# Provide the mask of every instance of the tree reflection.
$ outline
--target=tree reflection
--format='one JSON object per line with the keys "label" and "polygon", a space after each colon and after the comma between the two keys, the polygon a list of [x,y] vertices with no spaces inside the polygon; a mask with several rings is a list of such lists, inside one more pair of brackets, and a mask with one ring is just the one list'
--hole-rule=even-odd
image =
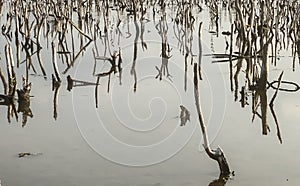
{"label": "tree reflection", "polygon": [[[46,1],[17,1],[7,2],[7,9],[4,1],[0,1],[0,13],[6,12],[6,20],[3,19],[2,32],[3,40],[7,43],[4,50],[6,63],[0,71],[0,76],[3,86],[3,94],[0,94],[0,105],[7,107],[7,119],[9,124],[14,116],[18,120],[22,113],[22,127],[26,126],[28,118],[34,117],[30,107],[30,93],[32,86],[30,82],[30,73],[38,74],[39,69],[43,76],[52,75],[53,107],[53,118],[57,120],[59,112],[58,108],[61,84],[67,80],[67,91],[75,91],[74,87],[82,87],[93,86],[96,108],[99,108],[99,89],[103,88],[110,94],[113,75],[118,75],[119,84],[122,85],[123,62],[130,65],[129,73],[133,79],[133,91],[137,92],[138,82],[138,68],[138,57],[141,51],[148,50],[151,46],[147,44],[145,36],[147,32],[146,24],[151,16],[159,36],[161,64],[155,67],[157,71],[156,78],[160,80],[165,78],[172,82],[176,78],[171,75],[183,77],[184,90],[188,91],[188,74],[194,66],[194,88],[196,107],[202,134],[205,142],[204,146],[208,156],[218,162],[221,174],[219,179],[213,181],[208,185],[225,185],[227,181],[230,170],[221,147],[214,150],[210,149],[200,105],[198,91],[198,80],[202,80],[203,49],[202,32],[204,20],[197,13],[202,10],[200,1],[141,1],[116,1],[107,0],[103,1]],[[295,1],[243,1],[222,1],[223,5],[230,13],[230,31],[221,33],[230,37],[230,43],[226,42],[225,54],[213,54],[214,62],[222,63],[229,62],[229,73],[230,89],[233,93],[233,99],[244,108],[249,106],[253,115],[252,121],[258,118],[261,125],[261,133],[266,136],[270,131],[270,122],[268,117],[271,113],[276,125],[277,135],[281,144],[283,140],[280,128],[280,119],[276,115],[276,107],[274,103],[279,91],[284,91],[281,85],[290,81],[282,81],[282,74],[277,78],[277,87],[273,87],[273,83],[269,83],[269,66],[278,64],[278,51],[285,49],[292,49],[292,70],[296,69],[296,56],[300,60],[299,10],[299,4]],[[222,13],[219,1],[203,1],[209,9],[210,22],[209,31],[212,41],[221,34],[220,29],[226,27],[220,23]],[[90,51],[91,43],[94,60],[93,73],[89,74],[92,80],[84,80],[71,77],[72,70],[76,70],[79,59]],[[176,54],[175,49],[180,53],[174,61],[181,63],[184,68],[182,74],[174,74],[169,71],[170,58]],[[123,56],[122,44],[132,40],[132,60],[128,62],[128,54]],[[181,106],[181,125],[184,126],[190,119],[190,114],[185,107]],[[52,49],[52,66],[47,70],[47,58],[45,54]],[[98,63],[108,63],[108,69],[96,73]],[[22,84],[22,88],[17,90],[17,79],[24,75],[25,77]],[[198,28],[198,40],[194,43],[193,36],[196,24]],[[268,92],[270,87],[275,89],[274,96],[270,99]],[[198,54],[193,53],[193,44],[198,44]],[[170,45],[174,36],[178,43],[177,47]],[[107,79],[107,85],[100,85],[101,79]],[[14,55],[16,59],[18,77],[15,72]],[[296,86],[295,92],[300,89],[296,82],[289,83]],[[173,33],[169,25],[168,20],[173,24]],[[130,23],[133,23],[133,29],[131,33]],[[210,47],[215,49],[215,42]],[[193,60],[197,57],[197,65]],[[6,67],[6,75],[2,70]],[[89,59],[84,60],[88,63]]]}
{"label": "tree reflection", "polygon": [[22,127],[24,127],[27,123],[27,118],[30,117],[32,118],[33,116],[33,114],[30,108],[30,96],[29,94],[31,90],[31,83],[27,84],[25,83],[25,79],[23,79],[23,88],[17,90],[18,98],[18,111],[16,112],[20,113],[21,111],[22,115]]}
{"label": "tree reflection", "polygon": [[[234,6],[228,5],[228,9],[234,9],[237,14],[231,26],[231,32],[225,33],[230,35],[230,54],[220,54],[216,53],[212,55],[215,60],[214,63],[220,63],[229,62],[229,74],[230,86],[233,93],[234,100],[240,102],[242,108],[251,105],[253,114],[252,121],[257,117],[261,120],[262,134],[267,135],[270,131],[268,115],[269,109],[276,125],[278,139],[281,144],[282,140],[279,124],[279,120],[276,115],[273,104],[278,91],[290,91],[280,87],[279,82],[275,95],[270,101],[268,98],[268,87],[274,88],[273,83],[269,84],[269,65],[277,65],[278,52],[284,48],[291,47],[293,50],[293,69],[295,69],[295,58],[297,51],[299,38],[297,34],[293,31],[286,32],[283,28],[287,23],[282,17],[292,17],[285,8],[290,3],[284,4],[279,1],[257,1],[259,3],[239,1],[233,1]],[[270,9],[274,4],[278,5],[278,10]],[[281,82],[291,84],[298,86],[295,82],[283,81]],[[293,45],[285,45],[292,40]],[[294,25],[292,27],[300,27],[293,21]],[[294,2],[289,5],[297,6]],[[256,9],[260,10],[258,14]],[[280,82],[282,76],[280,74]]]}
{"label": "tree reflection", "polygon": [[156,28],[161,38],[161,64],[160,68],[156,66],[157,67],[155,67],[158,72],[157,76],[155,77],[160,79],[158,80],[162,80],[162,77],[165,76],[171,81],[172,76],[171,75],[169,72],[168,63],[170,62],[168,61],[171,56],[170,54],[171,50],[167,40],[168,26],[168,22],[167,24],[166,17],[165,4],[162,4],[161,8],[162,12],[162,15],[160,19],[158,25],[157,23]]}
{"label": "tree reflection", "polygon": [[7,119],[10,124],[11,122],[11,117],[15,117],[18,122],[19,115],[18,117],[18,113],[22,113],[22,127],[25,127],[27,123],[28,117],[32,118],[33,116],[33,114],[30,108],[30,93],[32,84],[31,83],[27,84],[25,78],[23,78],[23,87],[22,89],[18,89],[16,90],[18,98],[18,109],[16,109],[16,107],[14,93],[10,94],[11,95],[0,94],[0,105],[7,106]]}
{"label": "tree reflection", "polygon": [[11,117],[15,116],[17,121],[18,121],[18,116],[14,100],[14,97],[0,94],[0,105],[7,106],[7,117],[8,123],[11,123]]}

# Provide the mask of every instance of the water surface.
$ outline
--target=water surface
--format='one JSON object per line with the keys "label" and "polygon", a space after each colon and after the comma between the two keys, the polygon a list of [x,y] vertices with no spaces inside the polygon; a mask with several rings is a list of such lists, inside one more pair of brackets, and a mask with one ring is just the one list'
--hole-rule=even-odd
{"label": "water surface", "polygon": [[[268,106],[266,116],[270,130],[267,135],[262,135],[262,114],[256,114],[253,122],[252,92],[248,90],[248,103],[242,108],[240,92],[246,81],[246,61],[242,62],[237,84],[231,84],[229,61],[217,63],[211,54],[229,54],[225,49],[230,37],[220,34],[223,31],[230,31],[230,17],[225,8],[220,7],[219,33],[215,34],[216,26],[211,20],[210,8],[203,5],[203,10],[194,7],[193,12],[195,19],[193,31],[188,32],[183,25],[175,24],[176,6],[168,5],[165,16],[159,5],[155,6],[156,15],[149,6],[141,22],[139,12],[137,21],[125,11],[118,12],[111,8],[107,21],[108,27],[107,37],[103,36],[103,14],[94,13],[94,23],[100,20],[100,29],[95,32],[94,28],[79,19],[74,10],[73,18],[74,24],[83,23],[82,30],[93,39],[90,41],[69,24],[64,43],[69,53],[56,53],[59,72],[62,80],[61,85],[53,92],[51,74],[55,73],[52,65],[51,42],[54,41],[57,51],[63,51],[58,45],[58,36],[55,31],[47,36],[40,35],[41,55],[47,76],[43,76],[38,64],[37,54],[33,54],[31,58],[37,72],[30,68],[27,80],[32,83],[30,106],[34,117],[27,117],[26,125],[22,127],[22,113],[18,113],[18,122],[14,116],[8,123],[7,113],[8,106],[0,105],[0,147],[2,151],[0,158],[0,178],[3,185],[175,185],[208,185],[220,177],[217,163],[210,159],[203,150],[203,142],[195,105],[193,77],[193,63],[199,63],[199,54],[201,58],[202,79],[200,83],[200,93],[201,107],[207,126],[208,136],[213,149],[220,145],[225,153],[231,169],[236,174],[227,181],[225,185],[298,185],[300,166],[299,158],[300,152],[297,144],[300,118],[298,114],[300,110],[299,91],[291,92],[279,91],[274,103],[274,109],[279,125],[282,142],[278,139],[276,122]],[[272,57],[268,57],[268,83],[277,79],[283,69],[283,81],[299,83],[299,62],[297,58],[293,69],[292,46],[279,50],[276,65],[272,64]],[[17,48],[14,43],[15,35],[9,43],[2,34],[1,39],[1,69],[7,78],[4,46],[10,43],[15,61]],[[19,68],[15,67],[18,89],[22,88],[21,77],[26,75],[26,63],[21,63]],[[185,126],[180,126],[180,104],[189,110],[191,117]],[[111,58],[115,54],[118,63],[120,51],[122,58],[122,69],[118,68],[112,70],[111,63],[103,58]],[[1,25],[7,25],[6,14],[10,3],[5,1],[1,18]],[[203,21],[201,42],[202,56],[199,52],[198,27]],[[268,104],[276,91],[269,87],[265,92]],[[67,78],[69,74],[75,82],[71,92],[67,90]],[[28,152],[34,155],[19,158],[17,153]],[[71,61],[78,54],[73,66],[68,67],[66,59]],[[54,29],[53,18],[49,17],[47,22]],[[23,50],[20,55],[21,62],[27,57]],[[237,62],[233,61],[233,74],[238,68]],[[117,13],[122,21],[117,28]],[[290,88],[286,84],[282,84],[282,88]],[[3,93],[3,87],[1,83],[0,92]],[[258,104],[259,112],[262,104]],[[97,77],[100,78],[96,87]],[[32,22],[35,17],[29,17]]]}

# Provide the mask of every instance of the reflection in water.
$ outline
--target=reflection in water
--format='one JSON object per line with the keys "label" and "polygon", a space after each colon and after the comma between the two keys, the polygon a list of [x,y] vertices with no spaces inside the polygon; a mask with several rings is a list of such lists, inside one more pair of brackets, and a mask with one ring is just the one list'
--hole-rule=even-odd
{"label": "reflection in water", "polygon": [[[267,43],[263,46],[261,46],[262,50],[262,64],[261,71],[259,79],[254,80],[257,84],[256,88],[256,92],[254,93],[255,97],[254,100],[258,100],[257,96],[258,97],[260,97],[261,116],[262,124],[262,134],[267,135],[269,128],[267,117],[268,104],[267,93],[267,81],[269,68],[268,59],[267,60],[268,53],[269,41],[267,41]],[[257,103],[254,103],[255,107],[257,107]]]}
{"label": "reflection in water", "polygon": [[[11,122],[11,117],[15,117],[18,122],[19,115],[18,117],[18,113],[22,113],[22,127],[25,127],[27,123],[28,117],[33,117],[33,114],[30,108],[30,93],[32,84],[31,83],[27,84],[25,78],[23,76],[23,87],[24,88],[15,90],[15,88],[11,91],[10,89],[10,94],[0,94],[0,105],[8,106],[7,111],[7,119],[10,124]],[[16,109],[15,101],[14,94],[15,96],[15,91],[17,92],[18,100],[18,109]]]}
{"label": "reflection in water", "polygon": [[18,117],[15,104],[14,99],[14,97],[0,94],[0,105],[3,105],[8,107],[7,110],[7,119],[9,124],[11,121],[11,117],[15,115],[17,121],[18,121]]}
{"label": "reflection in water", "polygon": [[134,83],[133,88],[134,92],[136,92],[137,86],[137,77],[136,68],[137,54],[138,50],[137,52],[138,39],[140,32],[139,27],[137,21],[137,11],[138,11],[136,6],[136,2],[134,1],[132,1],[133,17],[134,17],[135,33],[134,43],[133,52],[133,60],[130,73],[133,77],[134,79]]}
{"label": "reflection in water", "polygon": [[[7,119],[10,124],[11,120],[11,117],[15,116],[18,121],[18,117],[16,107],[14,102],[14,98],[16,90],[16,83],[17,85],[16,79],[16,75],[14,69],[14,64],[11,46],[8,43],[5,47],[6,66],[7,70],[8,86],[6,80],[3,74],[1,69],[1,79],[3,84],[4,90],[4,95],[0,95],[0,100],[1,105],[4,105],[8,107],[7,112]],[[20,90],[20,95],[18,91],[18,96],[22,96]],[[22,112],[22,107],[19,108],[20,112]],[[24,122],[23,121],[23,126],[25,126],[24,123],[26,124],[26,122]]]}
{"label": "reflection in water", "polygon": [[160,79],[158,80],[162,80],[162,76],[165,75],[171,81],[172,76],[171,75],[169,72],[168,63],[170,62],[168,61],[171,56],[170,54],[171,50],[167,40],[168,26],[168,24],[166,18],[167,14],[166,16],[165,4],[163,4],[162,7],[162,15],[160,19],[158,24],[156,25],[156,29],[157,29],[159,34],[161,37],[161,59],[162,59],[161,63],[161,67],[159,69],[156,65],[155,69],[156,68],[158,72],[158,75],[155,77]]}
{"label": "reflection in water", "polygon": [[[295,48],[298,56],[298,60],[300,63],[300,39],[299,37],[296,41],[296,46],[295,44],[296,47]],[[295,72],[295,65],[292,66],[294,67],[293,69]],[[295,63],[295,60],[293,60],[293,65]],[[299,35],[296,36],[300,37]],[[296,56],[295,53],[294,56]]]}
{"label": "reflection in water", "polygon": [[61,84],[61,77],[58,69],[56,57],[56,46],[54,42],[51,43],[52,47],[52,61],[54,72],[54,74],[52,74],[52,91],[54,91],[53,106],[54,104],[53,112],[53,116],[56,121],[58,114],[57,110],[58,106],[58,99],[59,91]]}
{"label": "reflection in water", "polygon": [[30,108],[30,96],[29,94],[31,90],[31,83],[27,84],[25,79],[23,77],[23,88],[17,90],[18,98],[18,111],[16,112],[20,113],[21,111],[22,115],[22,127],[24,127],[27,123],[27,118],[30,117],[32,118],[33,116],[33,114]]}
{"label": "reflection in water", "polygon": [[274,94],[270,102],[269,106],[273,117],[276,124],[277,134],[278,138],[280,142],[281,144],[282,142],[281,134],[280,130],[278,120],[274,110],[274,103],[276,96],[277,96],[281,81],[283,74],[283,72],[282,72],[279,77],[278,80],[278,85]]}
{"label": "reflection in water", "polygon": [[[74,80],[69,76],[67,77],[68,81],[68,90],[71,90],[73,86],[83,86],[96,85],[95,88],[95,104],[97,109],[98,107],[98,88],[101,76],[102,77],[108,76],[107,92],[109,93],[110,84],[111,74],[114,73],[114,74],[118,73],[119,75],[119,80],[120,86],[122,83],[122,58],[121,49],[119,49],[119,53],[118,56],[116,51],[110,56],[112,57],[102,57],[96,56],[95,51],[94,49],[93,52],[94,58],[95,64],[94,62],[93,76],[96,76],[97,78],[96,83],[86,82],[87,81]],[[108,61],[109,61],[110,65],[110,70],[105,72],[97,73],[96,75],[95,71],[96,73],[97,60],[102,60],[103,62]],[[118,63],[117,60],[117,56],[118,58]],[[97,46],[96,43],[95,46]],[[76,84],[76,85],[73,84],[77,83]]]}
{"label": "reflection in water", "polygon": [[[270,131],[268,116],[268,107],[269,107],[277,128],[277,135],[281,144],[282,140],[279,128],[279,122],[274,110],[273,104],[270,103],[274,101],[275,95],[269,104],[267,93],[270,86],[274,88],[273,83],[269,84],[269,65],[277,65],[277,54],[279,50],[286,49],[291,46],[285,43],[291,41],[294,43],[291,47],[296,46],[299,39],[297,34],[293,31],[293,27],[299,27],[299,25],[290,25],[290,31],[285,31],[284,26],[288,24],[286,19],[282,19],[282,17],[290,17],[290,14],[286,11],[285,7],[290,5],[280,4],[280,1],[274,2],[278,6],[278,10],[271,9],[273,2],[265,1],[259,1],[257,5],[254,1],[248,2],[238,1],[233,1],[234,6],[228,6],[229,10],[233,8],[237,15],[234,21],[231,25],[230,40],[230,54],[213,54],[213,58],[215,58],[217,63],[229,62],[229,77],[231,90],[234,91],[234,100],[240,102],[242,108],[246,107],[249,103],[249,95],[252,95],[252,105],[253,121],[257,116],[261,121],[263,135],[267,135]],[[276,92],[284,89],[278,86]],[[295,58],[297,52],[293,52],[293,57]],[[246,64],[246,69],[242,68],[244,64]],[[290,4],[296,6],[295,2]],[[245,81],[240,82],[241,79],[245,79]],[[217,7],[211,4],[209,5],[213,7]],[[258,8],[260,12],[255,11]],[[237,53],[233,51],[237,49]],[[295,10],[291,10],[293,13]],[[296,24],[293,20],[292,22]]]}
{"label": "reflection in water", "polygon": [[[33,84],[29,83],[31,70],[35,75],[40,70],[45,79],[47,74],[52,74],[53,107],[53,116],[56,121],[58,114],[58,107],[59,93],[62,81],[66,77],[68,85],[66,90],[71,91],[74,87],[95,86],[95,104],[98,109],[100,80],[107,77],[107,92],[110,93],[110,83],[114,74],[118,74],[120,86],[122,83],[122,69],[123,57],[120,43],[133,40],[133,53],[130,74],[133,78],[133,91],[137,92],[138,82],[137,60],[139,39],[143,51],[150,50],[151,46],[147,42],[146,37],[147,31],[145,23],[149,22],[152,14],[154,24],[161,42],[161,66],[154,66],[159,73],[155,76],[161,81],[165,76],[172,83],[176,76],[184,76],[183,89],[188,92],[188,73],[193,67],[193,60],[196,55],[193,52],[193,31],[198,24],[198,64],[194,64],[194,86],[196,106],[203,136],[205,149],[208,156],[218,162],[221,171],[220,178],[210,183],[210,185],[225,185],[229,174],[230,170],[221,147],[214,151],[210,149],[205,125],[200,106],[198,87],[198,79],[202,80],[203,63],[202,59],[203,51],[202,29],[205,25],[204,20],[199,20],[197,16],[202,10],[200,1],[184,1],[180,2],[168,1],[107,1],[60,1],[56,4],[52,1],[17,1],[7,2],[7,20],[2,26],[2,34],[6,43],[5,50],[7,77],[0,66],[0,75],[3,86],[4,93],[0,95],[0,105],[7,106],[7,119],[10,124],[12,117],[19,118],[18,114],[22,112],[22,127],[26,125],[28,117],[34,117],[30,107],[30,91]],[[279,50],[292,48],[293,61],[292,68],[296,70],[296,56],[300,61],[300,48],[299,21],[294,16],[299,14],[299,3],[283,1],[222,1],[224,8],[229,10],[230,16],[230,32],[221,32],[225,35],[230,36],[229,51],[227,55],[227,45],[224,54],[212,54],[218,63],[229,62],[229,72],[230,88],[233,93],[234,100],[240,102],[242,109],[250,104],[253,115],[253,119],[260,118],[262,134],[267,135],[270,131],[268,116],[269,108],[276,125],[278,140],[282,143],[279,120],[276,115],[274,102],[278,92],[285,90],[279,86],[290,81],[282,81],[282,74],[278,77],[277,85],[274,95],[269,102],[268,97],[269,86],[274,88],[273,83],[269,83],[269,65],[278,65],[277,59]],[[97,79],[93,82],[73,79],[68,73],[74,68],[78,59],[88,53],[90,45],[93,45],[94,67],[91,77]],[[212,40],[220,36],[222,10],[219,1],[205,1],[205,5],[209,8],[210,20],[209,32]],[[182,56],[178,63],[184,65],[184,72],[180,74],[169,73],[169,59],[176,54],[176,49]],[[181,127],[185,125],[190,119],[190,113],[184,106],[180,106]],[[23,82],[22,89],[16,90],[17,82],[13,56],[16,56],[18,72],[18,77],[25,76]],[[52,49],[52,68],[47,70],[47,64],[42,52],[49,51]],[[110,66],[108,70],[96,73],[98,63],[104,64],[108,62]],[[178,41],[178,46],[173,48],[170,47],[172,36]],[[17,92],[18,102],[18,109],[15,103],[15,92]],[[0,1],[0,13],[2,13],[4,1]],[[134,31],[130,31],[130,23],[133,23]],[[168,18],[170,12],[174,13],[172,19]],[[296,87],[295,91],[299,90],[299,86],[292,82]],[[210,48],[215,49],[214,42]],[[170,27],[173,23],[173,33]],[[276,5],[277,9],[270,9]],[[124,62],[128,62],[125,55]],[[38,62],[39,68],[35,68]],[[60,68],[64,69],[61,74]],[[246,65],[245,70],[242,65]]]}
{"label": "reflection in water", "polygon": [[52,74],[52,91],[54,91],[53,102],[54,107],[53,108],[53,116],[55,120],[57,119],[58,115],[58,100],[59,90],[61,86],[61,81]]}
{"label": "reflection in water", "polygon": [[[98,91],[100,78],[108,76],[107,90],[109,93],[111,74],[118,72],[120,85],[122,82],[122,60],[121,51],[112,53],[111,47],[115,46],[115,39],[120,43],[122,38],[128,39],[134,34],[133,55],[133,60],[130,72],[134,80],[133,90],[136,91],[138,78],[136,68],[139,37],[141,42],[141,48],[145,51],[148,47],[144,38],[145,33],[145,22],[149,22],[148,9],[156,3],[133,1],[128,4],[121,1],[110,7],[110,0],[102,3],[96,2],[94,7],[90,1],[84,2],[81,7],[72,2],[60,2],[58,7],[54,3],[47,4],[40,2],[24,3],[17,1],[9,5],[13,14],[8,14],[8,18],[2,28],[2,33],[9,43],[14,39],[15,49],[15,55],[17,59],[17,67],[25,63],[25,75],[28,84],[30,69],[34,73],[38,73],[35,67],[33,57],[35,53],[43,76],[47,75],[41,52],[47,47],[42,46],[44,42],[52,45],[53,69],[56,79],[53,84],[54,98],[54,107],[57,107],[59,87],[57,82],[61,81],[58,68],[62,63],[65,68],[64,75],[75,65],[75,61],[84,53],[92,41],[96,45],[93,50],[95,61],[94,75],[97,80],[93,83],[78,80],[72,81],[68,80],[68,91],[77,86],[95,85],[95,97],[96,107],[98,107]],[[287,14],[283,6],[279,6],[279,11],[273,13],[262,3],[257,5],[252,2],[235,1],[235,2],[223,2],[222,6],[228,8],[230,17],[233,12],[237,13],[236,21],[231,17],[231,32],[222,32],[223,35],[230,35],[230,54],[214,54],[214,57],[227,59],[218,61],[223,62],[229,61],[231,90],[234,90],[234,99],[241,102],[241,107],[246,107],[249,103],[248,95],[252,93],[252,108],[254,115],[262,119],[262,134],[268,134],[267,106],[268,68],[269,62],[265,62],[269,56],[268,52],[271,46],[272,58],[272,63],[276,65],[276,50],[288,47],[287,43],[293,41],[293,56],[299,55],[299,38],[294,29],[287,33],[281,29],[286,20],[279,21],[279,17]],[[171,81],[171,76],[168,66],[172,51],[168,42],[169,28],[168,12],[170,7],[176,11],[175,17],[170,21],[173,26],[174,36],[178,42],[178,48],[184,56],[185,69],[184,78],[184,86],[186,91],[189,65],[188,59],[193,60],[193,33],[196,20],[194,12],[202,12],[202,7],[198,4],[194,8],[192,3],[169,4],[168,2],[160,2],[158,7],[152,7],[153,22],[156,18],[156,13],[160,13],[160,18],[155,27],[161,38],[161,66],[156,68],[159,73],[155,76],[161,80],[164,75]],[[219,36],[221,9],[217,1],[205,1],[206,5],[209,9],[211,21],[210,30],[215,29],[213,37]],[[199,20],[198,35],[198,60],[199,76],[202,80],[201,70],[202,56],[202,22]],[[95,73],[96,65],[100,60],[110,62],[111,67],[107,72]],[[110,57],[99,57],[98,38],[104,46],[104,56],[106,56],[106,50],[110,52]],[[243,63],[247,63],[246,74],[246,83],[240,82],[239,78],[243,71]],[[135,33],[130,33],[128,24],[133,17]],[[127,23],[128,35],[123,37],[122,23]],[[297,27],[297,22],[291,18],[290,27]],[[254,12],[254,8],[262,8],[259,16]],[[276,15],[274,19],[268,19],[270,12]],[[21,61],[22,51],[25,55],[25,60]],[[56,60],[56,53],[59,57],[60,65]],[[281,26],[273,29],[272,24]],[[4,82],[4,90],[8,89]],[[289,6],[296,6],[292,2]],[[275,46],[271,41],[275,39]],[[239,52],[233,52],[237,48]],[[119,61],[117,65],[117,57],[119,57]],[[76,44],[79,39],[80,45]],[[235,73],[232,72],[235,66]],[[260,106],[260,113],[257,112]],[[270,5],[270,1],[265,3]],[[289,10],[294,13],[294,9]],[[125,12],[126,17],[122,17]],[[233,64],[236,59],[237,63]]]}
{"label": "reflection in water", "polygon": [[202,67],[201,69],[202,63],[202,40],[201,42],[202,36],[202,29],[201,31],[202,27],[202,22],[199,23],[198,38],[198,43],[199,51],[198,58],[198,62],[199,70],[198,68],[199,74],[199,78],[200,80],[204,79],[202,77]]}
{"label": "reflection in water", "polygon": [[69,66],[67,66],[67,67],[63,72],[63,74],[66,74],[70,68],[74,66],[75,63],[78,58],[83,52],[90,44],[91,43],[91,39],[90,41],[86,43],[83,47],[82,46],[76,55],[75,55],[72,61],[71,61]]}
{"label": "reflection in water", "polygon": [[[70,75],[68,75],[67,78],[67,90],[70,91],[74,88],[73,87],[89,86],[94,85],[99,85],[99,81],[97,79],[98,83],[96,83],[85,81],[78,80],[72,79]],[[105,76],[106,76],[114,71],[110,70],[110,71],[105,73],[97,74],[97,78],[98,76],[99,78]]]}

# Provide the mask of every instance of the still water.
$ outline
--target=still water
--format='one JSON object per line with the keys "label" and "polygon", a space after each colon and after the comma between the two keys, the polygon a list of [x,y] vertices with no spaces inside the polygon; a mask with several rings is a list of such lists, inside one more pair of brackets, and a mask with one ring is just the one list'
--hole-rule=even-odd
{"label": "still water", "polygon": [[[18,89],[22,88],[22,76],[28,76],[28,82],[32,83],[30,102],[32,117],[21,112],[8,120],[8,106],[4,104],[0,108],[0,177],[2,185],[134,185],[144,186],[179,185],[298,185],[300,168],[299,149],[300,91],[289,92],[279,90],[273,108],[277,121],[277,125],[268,105],[266,113],[262,113],[263,100],[253,106],[255,92],[247,89],[244,94],[241,87],[247,87],[247,64],[245,60],[240,63],[233,60],[231,68],[229,61],[217,62],[213,54],[230,54],[225,44],[230,42],[230,36],[220,34],[224,31],[230,31],[231,19],[226,8],[219,7],[219,23],[217,28],[212,20],[210,7],[202,5],[203,11],[196,7],[192,9],[194,19],[192,31],[182,24],[175,24],[177,5],[169,5],[164,11],[156,4],[153,9],[149,4],[143,16],[139,13],[137,17],[129,11],[116,11],[112,5],[107,18],[102,11],[92,13],[93,19],[86,22],[78,18],[75,7],[72,23],[64,20],[60,24],[67,25],[64,40],[59,44],[58,24],[52,15],[45,19],[50,31],[47,36],[47,26],[42,26],[40,36],[41,54],[34,53],[37,47],[30,51],[32,63],[35,68],[36,74],[31,67],[26,74],[26,52],[20,50],[20,66],[15,68]],[[222,147],[233,175],[226,181],[217,181],[220,173],[217,163],[209,158],[202,147],[203,141],[195,104],[193,74],[193,63],[201,64],[202,79],[199,84],[200,103],[207,129],[207,134],[212,148]],[[267,58],[268,72],[267,81],[270,83],[277,80],[281,72],[284,71],[280,88],[293,89],[300,83],[299,62],[297,56],[293,67],[293,50],[291,46],[277,51],[276,66],[270,53]],[[18,49],[14,42],[16,37],[13,33],[11,42],[2,34],[0,47],[2,73],[7,77],[6,64],[5,45],[10,43],[15,63]],[[56,47],[55,54],[59,73],[62,81],[60,86],[53,86],[52,74],[54,74],[52,40]],[[7,25],[7,18],[6,14],[9,10],[10,2],[4,2],[0,25]],[[182,127],[181,104],[189,111],[190,117]],[[275,92],[274,88],[268,87],[265,92],[269,104]],[[46,75],[42,74],[37,54],[42,59]],[[29,23],[37,24],[36,18],[29,13]],[[267,135],[263,135],[263,121],[267,123]],[[36,41],[34,25],[31,34],[32,40]],[[17,33],[21,42],[25,40],[21,33]],[[16,26],[13,21],[10,29],[15,30]],[[73,84],[66,80],[69,74]],[[105,35],[103,25],[108,25]],[[29,153],[22,158],[19,153]],[[1,83],[0,92],[5,92]],[[95,27],[96,23],[100,23],[100,28]],[[283,81],[293,82],[296,84],[288,84]],[[16,108],[19,101],[15,100]],[[253,108],[257,113],[253,115]]]}

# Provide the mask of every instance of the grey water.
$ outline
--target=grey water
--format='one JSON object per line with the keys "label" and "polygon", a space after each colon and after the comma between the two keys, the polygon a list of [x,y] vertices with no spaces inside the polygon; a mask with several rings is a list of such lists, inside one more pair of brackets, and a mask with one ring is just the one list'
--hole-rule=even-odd
{"label": "grey water", "polygon": [[[203,11],[195,9],[193,13],[195,19],[193,32],[183,32],[184,27],[176,25],[174,20],[176,7],[166,7],[166,18],[163,18],[161,10],[156,6],[156,15],[148,8],[143,20],[134,21],[133,15],[129,15],[127,11],[119,12],[111,10],[108,22],[107,35],[95,34],[94,27],[82,26],[82,30],[89,36],[95,36],[91,42],[68,23],[66,43],[69,61],[79,54],[77,60],[68,67],[65,53],[56,53],[58,67],[62,82],[57,91],[53,91],[51,74],[53,73],[51,42],[55,42],[58,51],[63,50],[58,45],[58,35],[54,32],[47,37],[43,37],[43,27],[41,36],[41,55],[47,75],[43,76],[38,64],[37,55],[33,54],[31,58],[37,72],[29,69],[28,81],[32,83],[30,106],[33,117],[25,116],[20,112],[8,121],[8,106],[0,105],[0,179],[2,185],[127,185],[133,186],[189,185],[295,185],[299,183],[300,162],[299,135],[300,91],[288,92],[279,90],[274,103],[274,109],[279,126],[282,144],[279,139],[277,126],[271,111],[267,108],[268,135],[262,135],[262,115],[252,113],[252,92],[247,90],[248,104],[241,108],[241,87],[245,86],[246,79],[246,62],[242,64],[241,71],[237,75],[238,83],[231,89],[229,62],[216,62],[212,54],[227,53],[226,44],[231,38],[220,33],[224,31],[230,31],[230,19],[227,11],[221,11],[219,29],[219,34],[214,34],[216,27],[211,21],[210,9],[203,5]],[[209,140],[212,148],[220,146],[224,151],[230,167],[235,174],[225,181],[213,182],[219,178],[218,164],[209,158],[202,147],[203,141],[195,105],[193,77],[193,63],[199,63],[199,41],[202,45],[201,66],[203,79],[199,84],[201,106],[206,123]],[[283,70],[283,81],[294,82],[297,86],[300,82],[298,57],[294,69],[292,47],[279,51],[276,64],[271,63],[272,57],[268,57],[268,82],[276,81]],[[11,44],[13,55],[15,62],[17,57],[14,36],[10,43],[2,33],[0,37],[0,68],[7,77],[6,67],[5,44]],[[190,111],[190,118],[184,126],[180,126],[180,104]],[[19,68],[15,67],[18,90],[22,85],[21,80],[26,70],[25,63],[21,63]],[[115,52],[117,61],[122,56],[121,69],[111,69],[111,61],[102,59],[113,58]],[[0,22],[1,26],[7,24],[6,13],[10,4],[5,2]],[[266,92],[269,103],[276,90],[269,86]],[[67,78],[68,74],[74,81],[71,91],[67,90],[68,83]],[[281,88],[294,89],[295,85],[282,83]],[[104,21],[102,15],[93,15],[102,25]],[[198,29],[202,21],[202,35],[199,39]],[[27,58],[25,52],[21,51],[21,61]],[[26,152],[32,155],[18,157],[19,153]],[[27,123],[22,127],[22,117],[27,117]],[[50,16],[46,22],[51,25],[53,21]],[[167,42],[167,49],[163,51],[163,42]],[[74,24],[79,24],[78,18],[74,17]],[[0,82],[0,93],[5,90]],[[233,62],[233,72],[238,66]],[[118,16],[122,21],[117,27]],[[235,99],[236,88],[238,97]],[[16,107],[19,102],[15,100]]]}

